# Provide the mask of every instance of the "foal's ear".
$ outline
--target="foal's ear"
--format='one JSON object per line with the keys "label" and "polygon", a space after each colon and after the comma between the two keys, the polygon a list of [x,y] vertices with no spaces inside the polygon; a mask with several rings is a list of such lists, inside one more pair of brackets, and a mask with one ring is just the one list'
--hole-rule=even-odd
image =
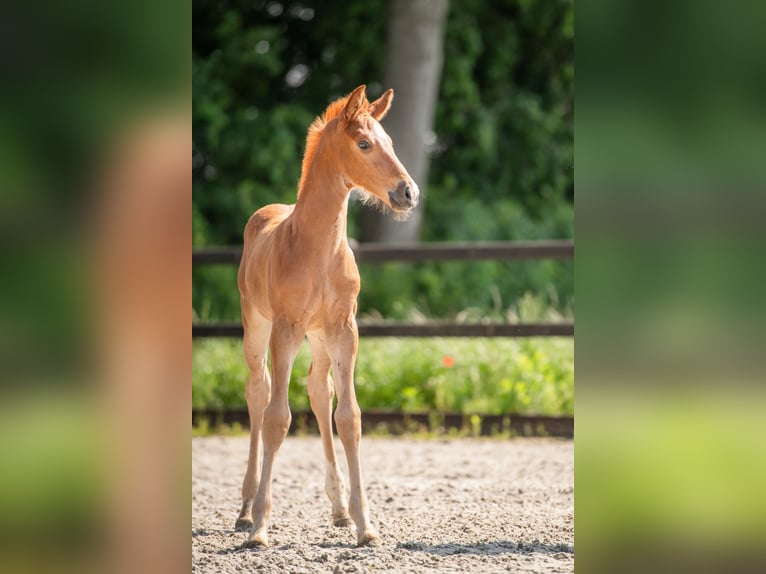
{"label": "foal's ear", "polygon": [[370,104],[369,108],[369,112],[376,120],[381,121],[389,111],[393,98],[393,89],[389,89],[379,98]]}
{"label": "foal's ear", "polygon": [[356,88],[349,96],[343,112],[343,117],[347,120],[352,120],[363,108],[366,103],[366,97],[365,95],[366,85],[363,84]]}

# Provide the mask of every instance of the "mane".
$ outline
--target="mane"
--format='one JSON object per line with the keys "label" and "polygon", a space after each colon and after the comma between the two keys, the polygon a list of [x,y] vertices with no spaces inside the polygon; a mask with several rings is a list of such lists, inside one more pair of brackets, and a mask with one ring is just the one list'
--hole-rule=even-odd
{"label": "mane", "polygon": [[301,175],[298,186],[298,195],[300,195],[304,185],[305,180],[317,148],[319,141],[324,129],[328,123],[339,116],[345,107],[351,93],[347,95],[336,100],[329,104],[324,113],[314,119],[308,130],[306,141],[306,146],[302,163]]}

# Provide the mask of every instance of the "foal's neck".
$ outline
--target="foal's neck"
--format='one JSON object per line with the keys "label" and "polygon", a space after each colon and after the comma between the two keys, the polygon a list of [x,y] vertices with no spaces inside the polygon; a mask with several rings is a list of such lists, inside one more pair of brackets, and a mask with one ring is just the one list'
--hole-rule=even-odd
{"label": "foal's neck", "polygon": [[324,247],[331,251],[337,249],[347,241],[347,217],[350,188],[346,186],[340,170],[335,166],[325,163],[320,156],[321,148],[314,158],[298,195],[294,212],[295,230],[299,236],[308,239],[314,247]]}

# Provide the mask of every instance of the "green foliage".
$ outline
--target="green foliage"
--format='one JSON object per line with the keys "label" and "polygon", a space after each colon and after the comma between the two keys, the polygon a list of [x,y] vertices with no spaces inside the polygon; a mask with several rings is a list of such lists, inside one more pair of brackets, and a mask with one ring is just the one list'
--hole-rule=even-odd
{"label": "green foliage", "polygon": [[[434,339],[364,339],[360,342],[355,381],[358,400],[363,409],[397,410],[406,412],[427,411],[496,414],[512,413],[535,414],[572,414],[574,405],[573,344],[571,339]],[[203,340],[194,342],[192,399],[194,407],[216,408],[245,405],[244,390],[248,372],[242,353],[241,342],[229,340]],[[291,379],[289,397],[293,410],[309,409],[306,381],[310,359],[308,346],[304,345],[296,360]]]}
{"label": "green foliage", "polygon": [[[378,313],[387,318],[405,318],[413,309],[432,317],[452,317],[470,308],[481,308],[486,316],[495,314],[512,305],[530,291],[541,297],[544,305],[552,307],[569,314],[574,308],[573,261],[544,260],[523,262],[454,262],[407,264],[361,265],[362,289],[360,295],[360,311],[364,313]],[[433,222],[429,227],[426,239],[458,241],[555,239],[573,237],[573,206],[560,202],[545,221],[534,220],[513,200],[500,200],[490,205],[474,198],[451,202],[437,202],[432,199],[427,205],[426,219]]]}
{"label": "green foliage", "polygon": [[[103,505],[108,488],[104,466],[110,459],[101,417],[97,415],[93,397],[68,389],[50,388],[44,392],[16,393],[6,395],[0,407],[0,449],[3,453],[5,463],[0,474],[0,529],[12,534],[4,549],[4,564],[10,564],[8,552],[22,541],[31,543],[39,534],[39,523],[50,519],[68,524],[48,545],[55,550],[59,558],[63,555],[71,557],[93,540],[103,520]],[[71,571],[84,571],[76,566]]]}
{"label": "green foliage", "polygon": [[[238,340],[223,339],[194,341],[192,368],[193,379],[192,392],[192,404],[194,408],[220,408],[232,406],[245,406],[245,386],[249,375],[249,371],[243,355],[242,342]],[[290,389],[290,403],[294,409],[304,410],[309,408],[306,380],[310,363],[310,354],[307,348],[303,348],[296,359],[291,376]]]}
{"label": "green foliage", "polygon": [[329,101],[346,93],[359,83],[367,82],[374,94],[382,69],[381,42],[385,35],[385,3],[310,2],[292,3],[200,0],[194,3],[193,72],[193,165],[195,213],[205,231],[193,234],[194,245],[241,243],[241,234],[248,217],[259,207],[273,202],[294,203],[306,133],[313,118],[321,112]]}
{"label": "green foliage", "polygon": [[[200,0],[194,3],[193,68],[193,136],[195,216],[206,230],[194,234],[194,244],[239,244],[244,223],[256,208],[271,202],[293,203],[307,126],[328,102],[365,82],[372,98],[382,92],[388,2],[303,1],[299,3],[232,0]],[[464,233],[462,220],[447,217],[451,208],[458,216],[467,200],[483,207],[481,226],[474,225],[475,238],[488,239],[485,232],[494,227],[502,234],[514,210],[544,226],[572,199],[573,57],[573,3],[517,0],[488,3],[475,0],[451,3],[446,29],[443,74],[435,121],[436,143],[433,148],[423,238],[435,240],[450,239],[452,225]]]}
{"label": "green foliage", "polygon": [[538,219],[547,218],[563,200],[573,198],[573,4],[569,2],[507,0],[493,3],[475,1],[451,3],[445,41],[445,62],[436,125],[439,144],[432,160],[429,188],[439,189],[439,202],[461,199],[478,199],[495,209],[498,201],[510,198]]}

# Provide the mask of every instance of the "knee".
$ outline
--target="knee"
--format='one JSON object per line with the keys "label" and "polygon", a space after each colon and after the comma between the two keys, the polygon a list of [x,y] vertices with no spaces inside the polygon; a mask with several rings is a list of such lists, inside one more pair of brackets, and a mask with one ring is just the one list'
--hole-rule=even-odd
{"label": "knee", "polygon": [[291,414],[288,405],[275,405],[272,403],[267,408],[264,415],[263,432],[264,441],[270,442],[273,440],[283,440],[287,433],[291,422]]}
{"label": "knee", "polygon": [[267,377],[262,374],[253,373],[250,377],[245,388],[245,396],[247,401],[262,400],[266,405],[270,400],[270,396],[271,392],[270,383]]}
{"label": "knee", "polygon": [[327,401],[332,400],[334,393],[333,385],[331,379],[328,375],[324,377],[310,378],[309,380],[308,387],[309,397],[312,402],[317,401]]}
{"label": "knee", "polygon": [[337,429],[340,436],[359,435],[361,427],[361,412],[358,405],[356,403],[348,405],[339,405],[335,412],[334,417]]}

